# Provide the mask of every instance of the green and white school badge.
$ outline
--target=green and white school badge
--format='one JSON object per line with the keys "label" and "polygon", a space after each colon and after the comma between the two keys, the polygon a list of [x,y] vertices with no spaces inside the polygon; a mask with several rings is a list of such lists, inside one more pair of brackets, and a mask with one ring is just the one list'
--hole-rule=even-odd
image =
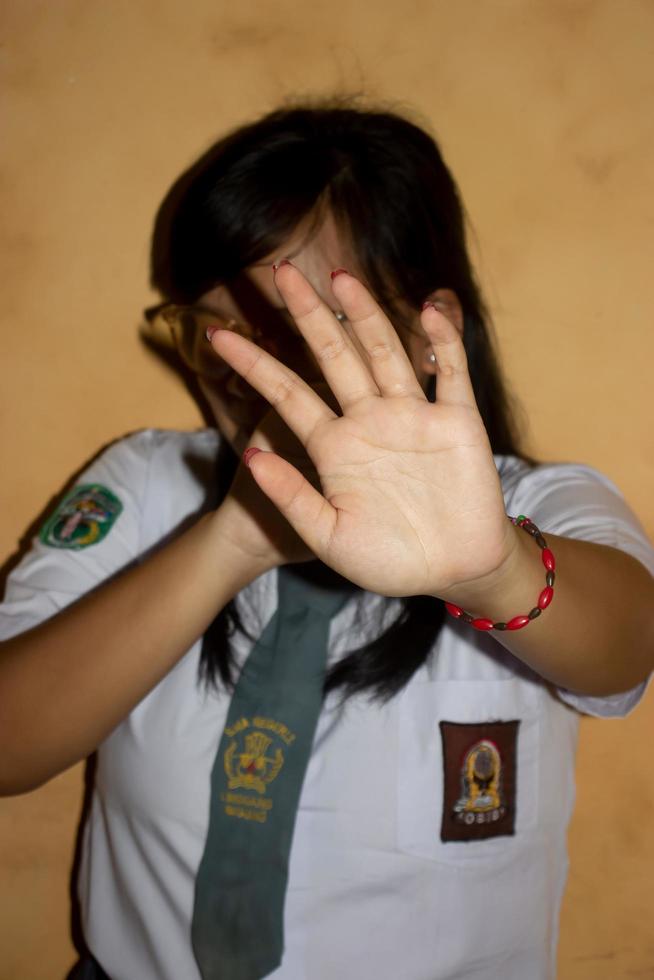
{"label": "green and white school badge", "polygon": [[123,505],[111,491],[99,484],[76,486],[61,502],[52,516],[46,521],[39,534],[41,542],[51,547],[73,550],[80,550],[100,542],[108,533],[123,509]]}

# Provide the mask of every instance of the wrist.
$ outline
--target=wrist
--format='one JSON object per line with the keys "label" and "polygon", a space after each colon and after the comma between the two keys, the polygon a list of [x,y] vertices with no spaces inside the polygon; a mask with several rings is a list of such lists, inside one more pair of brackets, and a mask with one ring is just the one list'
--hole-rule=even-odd
{"label": "wrist", "polygon": [[535,607],[545,585],[545,569],[531,535],[513,524],[509,524],[509,533],[511,542],[507,555],[502,564],[479,580],[462,584],[443,597],[447,603],[464,610],[475,618],[490,620],[494,623],[507,623],[519,616],[527,616]]}
{"label": "wrist", "polygon": [[238,533],[239,519],[239,506],[228,497],[217,510],[206,515],[207,529],[212,541],[212,545],[223,566],[226,561],[242,588],[277,565],[271,551],[259,551],[255,548],[250,549],[241,541]]}

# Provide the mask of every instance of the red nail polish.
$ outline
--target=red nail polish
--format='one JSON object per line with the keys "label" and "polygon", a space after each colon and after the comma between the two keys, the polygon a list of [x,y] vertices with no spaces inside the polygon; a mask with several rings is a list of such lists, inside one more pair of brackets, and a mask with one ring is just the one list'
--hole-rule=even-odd
{"label": "red nail polish", "polygon": [[205,335],[208,342],[211,342],[212,338],[219,328],[216,326],[211,325],[206,328]]}
{"label": "red nail polish", "polygon": [[248,447],[243,454],[243,461],[245,465],[249,468],[250,462],[253,456],[262,451],[258,448],[254,447]]}
{"label": "red nail polish", "polygon": [[337,268],[331,272],[331,277],[332,281],[339,275],[344,274],[348,274],[348,270],[347,270],[343,268]]}
{"label": "red nail polish", "polygon": [[278,263],[274,263],[272,267],[274,272],[277,272],[280,267],[287,265],[292,265],[289,259],[284,258]]}

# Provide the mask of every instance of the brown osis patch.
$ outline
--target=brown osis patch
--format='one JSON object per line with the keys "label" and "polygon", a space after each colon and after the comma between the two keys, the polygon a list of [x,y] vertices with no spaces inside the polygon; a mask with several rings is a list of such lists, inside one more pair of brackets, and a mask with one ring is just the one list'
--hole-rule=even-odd
{"label": "brown osis patch", "polygon": [[465,842],[515,834],[516,796],[517,777],[516,768],[516,755],[519,720],[500,722],[469,723],[441,722],[440,729],[442,742],[444,775],[443,809],[441,836],[442,842]]}

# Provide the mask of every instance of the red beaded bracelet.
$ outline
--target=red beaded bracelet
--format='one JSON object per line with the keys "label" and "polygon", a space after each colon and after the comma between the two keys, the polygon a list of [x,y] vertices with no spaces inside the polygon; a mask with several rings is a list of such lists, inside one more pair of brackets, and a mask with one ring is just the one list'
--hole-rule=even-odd
{"label": "red beaded bracelet", "polygon": [[515,518],[508,518],[514,525],[521,528],[532,536],[537,544],[541,549],[541,557],[546,570],[546,586],[541,592],[538,598],[537,604],[527,615],[519,615],[506,622],[495,622],[486,618],[476,618],[459,607],[451,603],[445,603],[445,607],[452,616],[480,631],[496,630],[501,631],[509,630],[514,631],[522,628],[535,619],[549,606],[553,599],[555,575],[555,559],[538,527],[528,518],[522,514]]}

